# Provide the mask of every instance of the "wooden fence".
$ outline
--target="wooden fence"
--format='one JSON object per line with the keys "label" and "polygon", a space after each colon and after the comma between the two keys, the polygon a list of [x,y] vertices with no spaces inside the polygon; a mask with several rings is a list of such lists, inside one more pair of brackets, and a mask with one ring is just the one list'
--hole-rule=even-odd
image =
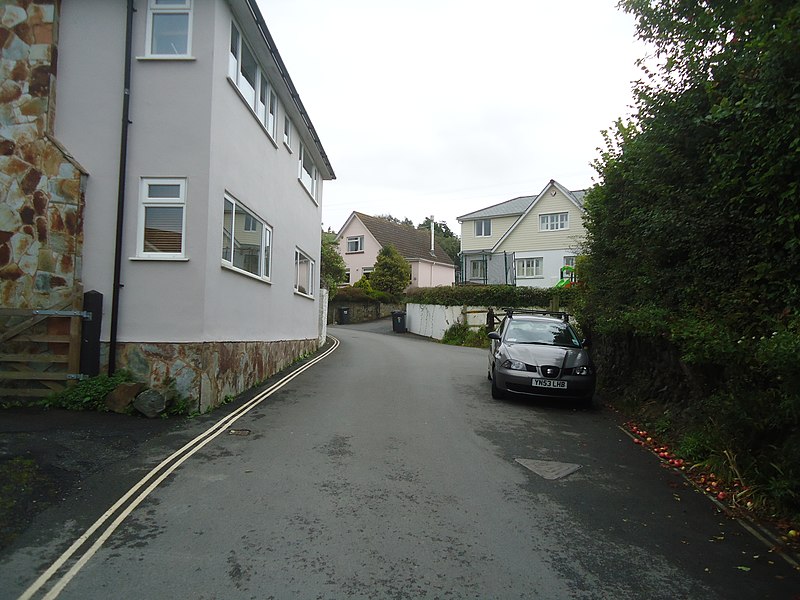
{"label": "wooden fence", "polygon": [[0,308],[0,400],[15,398],[45,397],[63,390],[70,381],[80,379],[80,360],[82,321],[92,315],[83,311],[83,295],[78,291],[68,301],[48,309],[26,309]]}

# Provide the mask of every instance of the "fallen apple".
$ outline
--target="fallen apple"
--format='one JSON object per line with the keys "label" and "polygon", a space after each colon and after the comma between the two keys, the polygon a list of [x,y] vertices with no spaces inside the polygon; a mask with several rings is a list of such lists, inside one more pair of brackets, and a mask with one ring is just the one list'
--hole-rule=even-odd
{"label": "fallen apple", "polygon": [[717,499],[721,501],[724,501],[727,497],[727,496],[726,492],[722,491],[717,494]]}

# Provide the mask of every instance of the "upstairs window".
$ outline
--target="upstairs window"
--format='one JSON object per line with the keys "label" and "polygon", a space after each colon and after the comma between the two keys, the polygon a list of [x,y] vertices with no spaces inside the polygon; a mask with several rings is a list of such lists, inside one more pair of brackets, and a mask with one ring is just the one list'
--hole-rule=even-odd
{"label": "upstairs window", "polygon": [[491,236],[491,219],[484,219],[475,221],[475,237],[487,237]]}
{"label": "upstairs window", "polygon": [[540,231],[550,231],[565,230],[569,228],[569,215],[566,211],[562,213],[544,214],[540,214]]}
{"label": "upstairs window", "polygon": [[137,256],[141,258],[185,258],[185,221],[186,179],[161,179],[149,178],[141,180],[140,204],[139,208]]}
{"label": "upstairs window", "polygon": [[224,201],[222,259],[223,265],[239,270],[268,281],[271,274],[271,249],[272,229],[268,224],[254,213],[243,206],[234,198],[226,195]]}
{"label": "upstairs window", "polygon": [[291,153],[292,140],[293,138],[293,126],[291,121],[288,116],[284,118],[284,122],[283,143]]}
{"label": "upstairs window", "polygon": [[312,157],[303,144],[300,147],[299,174],[299,178],[302,183],[308,192],[316,202],[317,182],[317,170]]}
{"label": "upstairs window", "polygon": [[263,68],[259,63],[254,53],[244,40],[239,29],[236,24],[232,22],[231,27],[228,63],[228,76],[237,88],[246,102],[273,140],[277,137],[277,124],[278,102],[277,96]]}
{"label": "upstairs window", "polygon": [[347,248],[346,252],[349,253],[363,252],[364,248],[364,236],[352,236],[347,238]]}
{"label": "upstairs window", "polygon": [[191,52],[191,15],[192,11],[191,0],[149,0],[148,5],[146,36],[146,55],[152,57],[189,57]]}

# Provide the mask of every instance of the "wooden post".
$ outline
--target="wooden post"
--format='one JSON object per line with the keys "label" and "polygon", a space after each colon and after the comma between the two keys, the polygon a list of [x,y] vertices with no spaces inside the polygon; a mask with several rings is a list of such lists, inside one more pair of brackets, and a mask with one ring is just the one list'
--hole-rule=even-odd
{"label": "wooden post", "polygon": [[[67,369],[68,374],[78,374],[80,369],[81,332],[82,320],[81,316],[70,316],[69,335],[69,342]],[[82,311],[83,301],[82,288],[77,286],[72,304],[72,308],[78,311]]]}

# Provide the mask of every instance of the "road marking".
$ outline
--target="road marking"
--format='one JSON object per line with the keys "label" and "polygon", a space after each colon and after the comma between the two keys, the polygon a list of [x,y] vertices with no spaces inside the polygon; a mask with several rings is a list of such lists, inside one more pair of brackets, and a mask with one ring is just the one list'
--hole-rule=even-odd
{"label": "road marking", "polygon": [[30,600],[101,527],[143,487],[147,486],[117,517],[105,530],[92,545],[53,586],[43,599],[50,600],[56,598],[99,549],[118,527],[152,491],[190,457],[211,441],[223,433],[235,422],[296,377],[327,357],[337,349],[340,343],[336,337],[329,336],[333,343],[329,349],[291,373],[287,375],[197,436],[163,461],[132,487],[93,524],[20,596],[18,600]]}

